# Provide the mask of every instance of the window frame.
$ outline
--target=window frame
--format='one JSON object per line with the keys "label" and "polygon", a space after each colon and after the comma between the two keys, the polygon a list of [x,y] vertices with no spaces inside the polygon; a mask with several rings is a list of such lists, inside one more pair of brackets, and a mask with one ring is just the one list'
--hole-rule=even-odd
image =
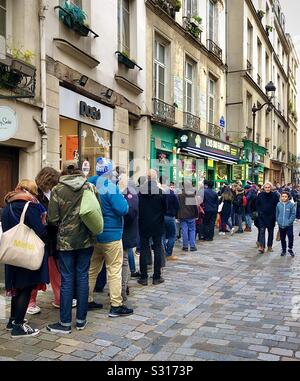
{"label": "window frame", "polygon": [[[207,116],[208,123],[213,124],[215,124],[215,107],[216,91],[217,81],[211,76],[209,76],[208,79],[208,87],[207,91],[208,97],[208,118]],[[212,121],[210,117],[211,115],[211,106],[210,108],[211,103],[209,102],[212,100],[213,107],[212,112]],[[213,93],[211,93],[210,88],[211,83],[213,83]]]}
{"label": "window frame", "polygon": [[[131,12],[131,7],[130,0],[118,0],[118,40],[119,50],[122,52],[126,52],[130,57],[131,47],[131,30],[130,26]],[[128,2],[128,10],[126,9],[127,14],[128,28],[128,41],[124,43],[123,37],[123,33],[125,28],[124,23],[124,16],[125,8],[123,3]]]}
{"label": "window frame", "polygon": [[0,5],[0,9],[4,11],[4,34],[0,34],[0,36],[4,37],[5,40],[7,37],[7,13],[8,5],[6,0],[4,0],[5,4],[4,6]]}
{"label": "window frame", "polygon": [[[195,71],[195,65],[192,61],[188,56],[185,57],[184,70],[184,110],[189,113],[194,114],[195,99],[194,94]],[[190,96],[191,104],[191,108],[189,111],[188,106],[188,98],[189,100],[188,93],[188,85],[192,86],[191,87],[191,98]],[[188,65],[191,66],[191,72],[192,76],[190,79],[188,76]]]}
{"label": "window frame", "polygon": [[[154,88],[153,86],[154,94],[154,98],[155,98],[164,102],[166,101],[166,92],[167,80],[166,82],[167,74],[167,45],[164,43],[156,36],[155,38],[154,45],[154,61],[153,59],[154,67],[153,66],[154,73],[153,78]],[[164,71],[164,81],[163,86],[164,90],[163,99],[160,98],[159,93],[159,70],[161,67]],[[159,46],[162,46],[164,49],[164,62],[159,61]]]}
{"label": "window frame", "polygon": [[[185,16],[188,17],[193,17],[198,15],[198,0],[185,0],[185,9],[184,7],[185,12]],[[188,3],[190,3],[190,6],[188,10],[188,7]]]}

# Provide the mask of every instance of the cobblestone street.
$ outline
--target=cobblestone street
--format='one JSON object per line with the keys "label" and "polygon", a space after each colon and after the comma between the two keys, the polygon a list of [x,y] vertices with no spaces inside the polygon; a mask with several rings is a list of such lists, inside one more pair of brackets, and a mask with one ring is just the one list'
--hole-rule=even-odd
{"label": "cobblestone street", "polygon": [[[136,284],[136,280],[130,280],[130,295],[128,304],[135,309],[134,315],[124,318],[111,319],[107,317],[108,307],[107,288],[103,294],[96,294],[96,301],[104,302],[104,310],[88,313],[88,327],[83,331],[77,332],[74,328],[71,335],[61,335],[49,334],[46,330],[47,323],[58,321],[58,311],[51,306],[51,291],[39,294],[38,303],[42,310],[39,315],[29,316],[30,323],[37,328],[42,328],[38,337],[14,340],[5,330],[5,323],[9,313],[9,299],[2,296],[0,300],[0,360],[26,360],[30,361],[51,360],[100,361],[115,360],[169,360],[173,361],[190,360],[300,360],[300,319],[297,315],[297,298],[300,294],[300,253],[299,222],[295,225],[296,251],[296,258],[280,258],[280,242],[274,243],[274,253],[262,255],[257,254],[256,245],[256,231],[230,237],[216,237],[214,242],[198,243],[199,252],[183,254],[177,247],[178,261],[168,262],[164,275],[166,282],[158,286],[143,287]],[[295,305],[293,315],[293,296]],[[300,299],[298,305],[300,312]]]}

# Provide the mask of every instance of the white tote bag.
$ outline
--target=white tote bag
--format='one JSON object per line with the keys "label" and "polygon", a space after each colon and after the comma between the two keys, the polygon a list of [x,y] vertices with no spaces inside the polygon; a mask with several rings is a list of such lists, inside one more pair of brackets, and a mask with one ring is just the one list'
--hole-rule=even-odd
{"label": "white tote bag", "polygon": [[221,204],[219,204],[218,209],[218,213],[221,213],[224,205],[224,202],[221,202]]}
{"label": "white tote bag", "polygon": [[0,263],[20,267],[31,270],[38,270],[41,266],[44,255],[44,243],[31,228],[24,224],[25,215],[30,203],[29,201],[24,207],[19,224],[7,231],[2,233],[0,245]]}

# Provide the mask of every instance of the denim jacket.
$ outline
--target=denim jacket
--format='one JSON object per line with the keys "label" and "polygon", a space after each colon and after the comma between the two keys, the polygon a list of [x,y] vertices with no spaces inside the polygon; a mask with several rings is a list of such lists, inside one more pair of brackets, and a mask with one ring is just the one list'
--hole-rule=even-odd
{"label": "denim jacket", "polygon": [[293,224],[296,217],[296,211],[295,204],[294,204],[290,201],[286,203],[281,202],[277,204],[276,211],[276,220],[279,226],[279,227],[284,228],[292,225]]}

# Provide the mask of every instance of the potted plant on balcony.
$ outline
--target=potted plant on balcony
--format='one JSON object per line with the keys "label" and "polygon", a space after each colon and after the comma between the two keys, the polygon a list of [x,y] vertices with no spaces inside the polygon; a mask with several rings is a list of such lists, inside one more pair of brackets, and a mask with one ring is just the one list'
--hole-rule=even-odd
{"label": "potted plant on balcony", "polygon": [[129,58],[129,55],[127,51],[122,51],[124,52],[118,52],[118,61],[123,64],[129,69],[134,69],[134,68],[136,64],[133,60]]}
{"label": "potted plant on balcony", "polygon": [[194,16],[190,18],[190,23],[195,27],[200,29],[201,31],[202,18],[199,16]]}
{"label": "potted plant on balcony", "polygon": [[87,15],[85,11],[76,5],[71,3],[65,2],[63,6],[63,8],[69,14],[63,13],[65,12],[60,12],[60,17],[66,26],[72,29],[84,37],[88,36],[90,30],[88,25],[86,21],[87,17]]}
{"label": "potted plant on balcony", "polygon": [[11,71],[12,71],[23,74],[24,75],[33,77],[35,73],[36,69],[35,68],[31,63],[32,59],[34,56],[33,52],[29,50],[22,51],[19,47],[19,49],[14,48],[11,52],[13,57],[12,62],[10,67]]}
{"label": "potted plant on balcony", "polygon": [[266,30],[268,37],[270,33],[271,32],[273,31],[273,27],[269,25],[266,25]]}
{"label": "potted plant on balcony", "polygon": [[265,14],[265,11],[261,10],[259,10],[258,9],[257,14],[260,20],[262,20]]}
{"label": "potted plant on balcony", "polygon": [[173,8],[174,8],[175,12],[179,12],[181,8],[182,5],[181,0],[169,0],[169,2]]}

